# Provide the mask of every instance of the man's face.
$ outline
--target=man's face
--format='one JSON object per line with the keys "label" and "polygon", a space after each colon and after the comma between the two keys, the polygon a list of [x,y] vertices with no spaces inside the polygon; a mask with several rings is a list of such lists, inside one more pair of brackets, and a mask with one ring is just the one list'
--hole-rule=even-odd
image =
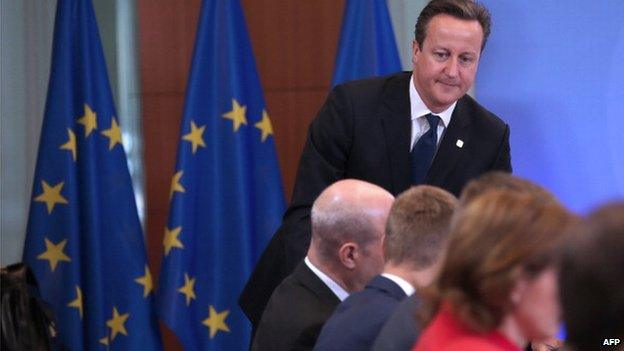
{"label": "man's face", "polygon": [[383,238],[380,238],[368,244],[362,251],[362,258],[360,265],[357,281],[362,290],[366,284],[375,276],[379,274],[383,271],[384,263],[383,248],[382,246]]}
{"label": "man's face", "polygon": [[483,37],[483,31],[478,21],[474,20],[461,20],[445,14],[441,14],[433,17],[428,24],[427,33],[421,48],[414,41],[412,53],[413,71],[415,88],[429,109],[435,113],[443,111],[464,95],[470,88],[474,80],[478,65]]}
{"label": "man's face", "polygon": [[371,223],[375,230],[375,238],[362,247],[360,247],[360,253],[358,261],[358,266],[355,273],[354,284],[356,288],[355,290],[362,290],[366,284],[375,276],[379,274],[383,271],[384,264],[383,247],[383,242],[385,235],[384,231],[389,205],[383,215],[379,215],[371,221]]}

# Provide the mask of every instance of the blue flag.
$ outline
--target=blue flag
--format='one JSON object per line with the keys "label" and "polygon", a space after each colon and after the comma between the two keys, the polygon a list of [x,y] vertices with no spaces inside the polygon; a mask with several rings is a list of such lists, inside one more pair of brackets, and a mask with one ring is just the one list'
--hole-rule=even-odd
{"label": "blue flag", "polygon": [[57,7],[50,78],[33,188],[24,254],[24,259],[32,268],[39,283],[43,299],[50,303],[54,310],[61,340],[70,350],[157,350],[161,348],[154,307],[152,279],[146,264],[145,248],[124,150],[121,142],[122,136],[111,93],[94,11],[90,0],[59,0]]}
{"label": "blue flag", "polygon": [[269,238],[279,225],[284,208],[284,198],[275,148],[271,120],[265,105],[242,10],[238,0],[205,0],[202,5],[187,90],[176,164],[170,190],[171,207],[164,240],[164,257],[159,282],[159,315],[180,339],[186,350],[247,350],[249,345],[250,325],[237,303],[237,298]]}
{"label": "blue flag", "polygon": [[348,81],[363,78],[394,73],[401,70],[401,64],[386,0],[347,0],[344,12],[341,34],[332,82],[332,86]]}

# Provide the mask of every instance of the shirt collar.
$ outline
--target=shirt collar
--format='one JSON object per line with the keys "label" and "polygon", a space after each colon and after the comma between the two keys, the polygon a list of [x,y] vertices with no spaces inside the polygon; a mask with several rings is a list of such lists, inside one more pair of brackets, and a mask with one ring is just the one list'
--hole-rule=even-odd
{"label": "shirt collar", "polygon": [[342,301],[348,297],[349,293],[331,278],[324,273],[318,268],[312,264],[307,255],[304,260],[305,263],[322,282],[337,296],[340,301]]}
{"label": "shirt collar", "polygon": [[[410,79],[409,89],[411,112],[411,117],[413,121],[418,118],[429,114],[434,114],[425,104],[419,94],[415,88],[413,73]],[[448,127],[451,119],[452,114],[456,106],[457,102],[456,100],[451,106],[445,110],[439,113],[435,113],[435,115],[439,116],[444,127]]]}
{"label": "shirt collar", "polygon": [[411,295],[415,292],[415,288],[409,283],[404,279],[398,276],[392,274],[386,273],[382,273],[381,275],[391,280],[401,287],[401,289],[405,292],[406,296],[410,296]]}

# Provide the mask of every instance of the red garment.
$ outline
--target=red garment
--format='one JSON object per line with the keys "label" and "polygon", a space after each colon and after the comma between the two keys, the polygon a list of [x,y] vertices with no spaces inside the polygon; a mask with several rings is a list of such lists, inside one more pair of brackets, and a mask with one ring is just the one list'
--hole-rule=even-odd
{"label": "red garment", "polygon": [[442,307],[429,325],[420,335],[412,351],[521,351],[521,349],[510,341],[503,335],[497,331],[485,333],[479,333],[471,331],[464,326],[452,313],[449,308]]}

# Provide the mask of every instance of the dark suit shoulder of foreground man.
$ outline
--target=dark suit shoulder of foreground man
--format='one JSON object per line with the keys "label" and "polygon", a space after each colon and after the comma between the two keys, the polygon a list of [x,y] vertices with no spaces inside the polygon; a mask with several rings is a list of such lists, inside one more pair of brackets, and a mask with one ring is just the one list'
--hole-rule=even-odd
{"label": "dark suit shoulder of foreground man", "polygon": [[[466,94],[474,81],[480,56],[489,32],[489,14],[486,21],[470,0],[431,1],[418,18],[412,52],[413,71],[382,77],[346,83],[338,86],[331,92],[309,128],[306,142],[301,157],[291,203],[284,216],[283,224],[273,237],[251,276],[239,300],[240,305],[255,327],[272,291],[294,268],[304,257],[310,240],[310,206],[323,189],[337,180],[348,178],[356,178],[378,185],[396,195],[413,185],[428,184],[443,188],[457,196],[467,181],[491,170],[511,171],[509,126]],[[434,147],[426,149],[426,157],[419,157],[420,145],[428,142]],[[430,128],[430,116],[435,120],[435,128]],[[468,26],[453,27],[457,21]],[[446,23],[452,32],[444,31]]]}
{"label": "dark suit shoulder of foreground man", "polygon": [[341,301],[303,262],[298,265],[293,274],[286,278],[275,291],[265,311],[261,329],[256,333],[253,350],[277,350],[308,349],[312,348],[323,325]]}

